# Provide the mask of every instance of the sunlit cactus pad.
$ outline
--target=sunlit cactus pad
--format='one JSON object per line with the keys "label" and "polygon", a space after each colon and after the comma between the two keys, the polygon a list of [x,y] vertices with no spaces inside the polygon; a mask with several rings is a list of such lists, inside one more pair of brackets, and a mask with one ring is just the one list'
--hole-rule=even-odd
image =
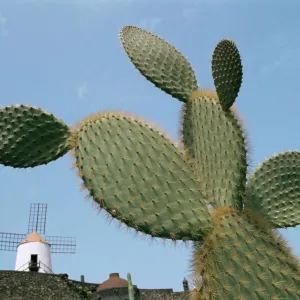
{"label": "sunlit cactus pad", "polygon": [[162,39],[157,37],[149,32],[133,26],[127,26],[122,29],[120,36],[123,46],[129,57],[138,70],[150,81],[155,85],[163,90],[167,93],[183,101],[187,100],[191,92],[197,89],[197,81],[193,70],[184,56],[171,45]]}
{"label": "sunlit cactus pad", "polygon": [[70,128],[51,114],[45,112],[40,109],[22,105],[13,105],[0,109],[0,163],[7,166],[22,168],[38,166],[49,162],[55,160],[69,151],[72,146],[70,139],[72,136],[72,132]]}
{"label": "sunlit cactus pad", "polygon": [[189,165],[185,160],[182,152],[178,149],[156,129],[139,119],[119,113],[103,113],[89,117],[79,125],[75,150],[76,164],[79,170],[79,174],[92,197],[114,217],[131,227],[155,237],[157,236],[171,239],[190,240],[201,238],[210,228],[210,216],[198,184]]}

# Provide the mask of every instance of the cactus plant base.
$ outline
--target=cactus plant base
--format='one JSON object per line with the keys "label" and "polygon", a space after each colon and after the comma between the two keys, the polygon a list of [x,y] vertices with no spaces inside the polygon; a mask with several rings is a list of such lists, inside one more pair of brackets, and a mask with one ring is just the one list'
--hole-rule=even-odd
{"label": "cactus plant base", "polygon": [[201,247],[195,247],[191,264],[194,278],[202,278],[202,283],[199,288],[198,293],[193,295],[192,300],[244,300],[248,299],[255,300],[300,299],[300,278],[299,265],[297,260],[286,246],[283,240],[262,217],[249,212],[239,213],[230,208],[222,207],[215,210],[212,216],[214,228]]}

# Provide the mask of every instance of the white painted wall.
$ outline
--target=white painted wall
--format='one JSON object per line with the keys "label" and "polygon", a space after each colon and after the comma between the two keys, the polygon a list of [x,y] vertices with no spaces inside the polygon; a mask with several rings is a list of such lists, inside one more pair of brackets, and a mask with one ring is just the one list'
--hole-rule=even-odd
{"label": "white painted wall", "polygon": [[[38,262],[40,261],[45,265],[51,270],[52,270],[51,256],[50,252],[50,248],[49,244],[40,242],[28,242],[19,245],[17,251],[15,270],[22,271],[29,271],[28,268],[28,263],[30,262],[32,253],[33,254],[37,254],[38,256]],[[49,270],[45,267],[46,271],[43,269],[43,265],[42,264],[38,272],[43,273],[49,273]]]}

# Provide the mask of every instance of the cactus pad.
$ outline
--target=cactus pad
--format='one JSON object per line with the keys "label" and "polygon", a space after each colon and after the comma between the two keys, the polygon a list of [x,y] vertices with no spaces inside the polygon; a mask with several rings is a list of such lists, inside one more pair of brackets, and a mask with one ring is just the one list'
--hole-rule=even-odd
{"label": "cactus pad", "polygon": [[186,58],[172,46],[162,39],[145,30],[132,26],[126,26],[122,28],[120,36],[124,48],[131,61],[140,72],[151,82],[157,87],[181,101],[185,102],[193,91],[197,89],[197,81],[194,72]]}
{"label": "cactus pad", "polygon": [[21,168],[33,167],[48,163],[62,156],[73,147],[72,139],[74,134],[69,127],[53,115],[43,111],[40,109],[22,105],[15,105],[6,107],[0,109],[0,163],[6,166]]}
{"label": "cactus pad", "polygon": [[260,219],[255,216],[236,213],[224,208],[215,211],[212,217],[214,225],[214,230],[206,239],[202,247],[195,247],[191,266],[193,270],[193,277],[196,278],[202,277],[202,282],[197,297],[193,296],[193,300],[220,299],[245,299],[258,300],[267,299],[271,300],[276,299],[300,299],[300,276],[298,263],[292,255],[280,237],[271,230],[267,223],[260,223]]}
{"label": "cactus pad", "polygon": [[243,73],[241,60],[239,52],[234,42],[226,39],[219,42],[214,51],[212,61],[212,73],[216,90],[220,100],[221,105],[225,110],[230,108],[234,102],[237,96],[241,86]]}
{"label": "cactus pad", "polygon": [[245,205],[246,208],[251,209],[260,213],[264,216],[277,227],[281,228],[300,225],[300,152],[293,151],[295,152],[284,152],[270,158],[261,164],[254,173],[248,182],[246,190],[247,194]]}
{"label": "cactus pad", "polygon": [[237,209],[242,209],[242,197],[244,193],[246,178],[246,171],[247,167],[245,143],[242,131],[232,111],[224,112],[219,102],[218,97],[214,92],[200,90],[193,93],[189,101],[184,105],[182,113],[182,131],[181,133],[184,144],[194,162],[194,168],[200,183],[201,189],[210,203],[215,206],[230,206]]}
{"label": "cactus pad", "polygon": [[85,119],[78,128],[78,138],[75,150],[76,164],[79,170],[79,174],[93,199],[113,217],[131,227],[153,236],[177,239],[188,240],[201,237],[210,226],[210,216],[197,182],[193,177],[192,172],[182,153],[168,140],[151,126],[136,118],[131,117],[121,113],[101,113]]}

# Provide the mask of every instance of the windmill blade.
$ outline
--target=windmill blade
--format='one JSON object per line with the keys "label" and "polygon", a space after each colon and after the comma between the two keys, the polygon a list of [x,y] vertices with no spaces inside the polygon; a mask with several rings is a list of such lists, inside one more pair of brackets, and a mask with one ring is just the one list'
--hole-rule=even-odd
{"label": "windmill blade", "polygon": [[51,253],[63,253],[74,254],[76,250],[76,238],[74,237],[51,236],[50,236],[46,236],[45,238],[48,243],[49,243],[51,247],[50,249]]}
{"label": "windmill blade", "polygon": [[39,233],[41,234],[45,234],[46,221],[47,209],[47,204],[41,203],[32,203],[30,206],[30,210],[28,226],[28,233],[34,232],[34,231]]}
{"label": "windmill blade", "polygon": [[0,232],[0,251],[16,251],[19,244],[26,238],[26,234],[20,234],[12,233]]}

